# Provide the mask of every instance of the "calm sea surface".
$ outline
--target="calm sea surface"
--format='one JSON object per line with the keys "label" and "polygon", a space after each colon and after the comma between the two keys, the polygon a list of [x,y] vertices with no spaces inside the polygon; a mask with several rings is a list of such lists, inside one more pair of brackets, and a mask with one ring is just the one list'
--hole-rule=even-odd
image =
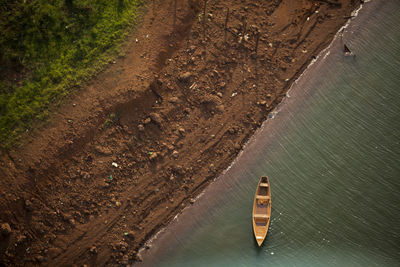
{"label": "calm sea surface", "polygon": [[[231,167],[212,185],[204,193],[193,206],[187,209],[153,242],[152,249],[143,253],[144,259],[142,265],[153,266],[386,266],[400,266],[400,1],[375,1],[366,4],[345,30],[342,38],[338,37],[333,43],[293,86],[288,97],[278,108],[278,113],[264,124]],[[272,220],[267,238],[261,248],[257,248],[252,231],[251,214],[254,192],[261,175],[269,175],[272,195]],[[344,41],[357,56],[354,58],[345,58],[340,50]]]}

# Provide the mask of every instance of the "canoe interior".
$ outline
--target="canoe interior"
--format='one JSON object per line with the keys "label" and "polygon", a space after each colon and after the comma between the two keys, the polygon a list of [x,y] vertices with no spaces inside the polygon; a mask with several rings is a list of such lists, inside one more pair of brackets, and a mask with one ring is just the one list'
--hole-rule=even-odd
{"label": "canoe interior", "polygon": [[253,207],[253,228],[255,237],[258,244],[260,247],[263,242],[266,236],[270,222],[271,208],[271,198],[269,182],[267,177],[261,177],[260,181],[257,188],[254,200]]}

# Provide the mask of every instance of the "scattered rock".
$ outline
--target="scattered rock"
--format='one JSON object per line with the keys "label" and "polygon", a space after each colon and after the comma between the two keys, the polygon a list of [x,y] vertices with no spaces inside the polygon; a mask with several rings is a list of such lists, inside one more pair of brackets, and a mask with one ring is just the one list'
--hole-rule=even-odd
{"label": "scattered rock", "polygon": [[171,97],[169,100],[169,102],[175,104],[179,102],[179,98],[175,97]]}
{"label": "scattered rock", "polygon": [[189,82],[190,79],[192,75],[190,72],[185,72],[181,74],[180,74],[178,78],[181,82]]}
{"label": "scattered rock", "polygon": [[121,202],[120,201],[116,201],[115,204],[116,207],[120,207],[121,206]]}
{"label": "scattered rock", "polygon": [[31,201],[30,200],[26,200],[25,203],[25,209],[28,211],[33,211],[33,205]]}
{"label": "scattered rock", "polygon": [[178,129],[179,133],[182,135],[186,134],[185,133],[185,129],[181,127],[181,128]]}
{"label": "scattered rock", "polygon": [[209,168],[211,172],[215,172],[215,168],[214,164],[210,164]]}
{"label": "scattered rock", "polygon": [[158,153],[154,152],[152,152],[149,157],[150,160],[153,160],[157,158],[158,157]]}
{"label": "scattered rock", "polygon": [[157,113],[151,113],[150,116],[151,120],[156,123],[156,124],[161,125],[162,121],[162,120],[161,116]]}
{"label": "scattered rock", "polygon": [[149,117],[145,119],[144,122],[145,125],[149,124],[151,122],[151,118]]}
{"label": "scattered rock", "polygon": [[241,145],[237,143],[235,143],[234,147],[236,150],[240,150],[241,149]]}
{"label": "scattered rock", "polygon": [[121,264],[126,265],[130,264],[129,263],[129,255],[125,255],[122,257]]}
{"label": "scattered rock", "polygon": [[145,129],[143,125],[144,124],[139,124],[138,126],[138,130],[141,132],[143,132]]}
{"label": "scattered rock", "polygon": [[112,152],[109,148],[98,145],[94,147],[95,151],[99,153],[100,154],[102,154],[108,156],[112,154]]}
{"label": "scattered rock", "polygon": [[257,102],[258,105],[264,106],[268,107],[268,105],[266,101],[264,100],[262,101]]}
{"label": "scattered rock", "polygon": [[222,105],[218,105],[216,108],[216,111],[220,113],[223,113],[224,109],[224,105],[220,104]]}
{"label": "scattered rock", "polygon": [[190,198],[189,202],[192,204],[194,204],[195,203],[195,199],[194,198]]}
{"label": "scattered rock", "polygon": [[122,241],[121,241],[119,245],[120,248],[119,249],[120,251],[125,252],[127,250],[128,246],[128,244],[126,242]]}
{"label": "scattered rock", "polygon": [[112,162],[112,166],[116,168],[118,168],[118,164],[116,162]]}
{"label": "scattered rock", "polygon": [[172,155],[174,158],[178,158],[178,154],[179,155],[178,151],[174,150],[172,153]]}
{"label": "scattered rock", "polygon": [[217,92],[217,96],[221,98],[223,97],[222,93],[221,92]]}
{"label": "scattered rock", "polygon": [[11,228],[9,224],[7,223],[3,223],[2,225],[1,223],[0,230],[0,235],[6,237],[10,235],[11,233]]}
{"label": "scattered rock", "polygon": [[91,252],[89,253],[96,254],[98,253],[96,246],[92,246],[89,251]]}
{"label": "scattered rock", "polygon": [[143,260],[142,256],[139,254],[136,255],[136,260],[140,262],[144,261]]}

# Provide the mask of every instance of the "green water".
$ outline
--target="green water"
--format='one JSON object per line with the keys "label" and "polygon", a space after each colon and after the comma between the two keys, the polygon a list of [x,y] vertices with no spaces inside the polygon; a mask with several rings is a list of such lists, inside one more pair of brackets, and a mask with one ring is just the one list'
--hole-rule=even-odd
{"label": "green water", "polygon": [[[229,170],[199,198],[194,207],[186,210],[159,239],[154,242],[154,251],[145,257],[143,264],[152,266],[400,266],[400,29],[400,1],[374,1],[374,14],[366,5],[344,33],[344,39],[356,54],[356,59],[342,56],[339,37],[332,45],[329,55],[310,69],[290,91],[290,96],[281,106],[275,118],[268,121]],[[254,193],[259,177],[266,174],[270,177],[272,197],[272,220],[267,238],[261,248],[257,247],[253,236],[250,216]]]}

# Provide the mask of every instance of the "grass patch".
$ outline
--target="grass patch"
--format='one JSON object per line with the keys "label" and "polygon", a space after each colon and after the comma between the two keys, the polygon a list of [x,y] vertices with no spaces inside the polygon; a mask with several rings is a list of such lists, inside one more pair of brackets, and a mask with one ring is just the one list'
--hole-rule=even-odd
{"label": "grass patch", "polygon": [[78,86],[102,69],[118,51],[118,44],[127,37],[130,29],[138,19],[138,8],[146,1],[142,0],[32,0],[19,0],[17,1],[6,1],[0,5],[0,146],[6,148],[15,144],[21,132],[31,127],[32,121],[37,120],[44,120],[48,115],[49,105],[58,101],[70,93],[73,87]]}

